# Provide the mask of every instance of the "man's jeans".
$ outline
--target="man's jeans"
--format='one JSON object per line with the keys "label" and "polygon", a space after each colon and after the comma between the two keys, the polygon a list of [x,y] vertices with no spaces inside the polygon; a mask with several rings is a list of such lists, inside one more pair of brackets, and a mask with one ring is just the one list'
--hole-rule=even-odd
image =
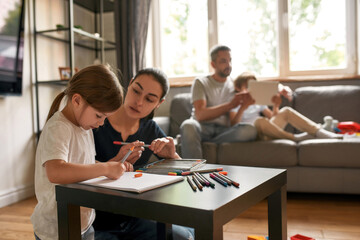
{"label": "man's jeans", "polygon": [[257,133],[256,129],[252,124],[244,123],[239,123],[231,127],[228,127],[216,124],[209,123],[201,124],[195,119],[186,119],[182,124],[180,128],[181,138],[181,156],[184,158],[203,158],[202,151],[201,142],[207,141],[208,142],[220,143],[227,142],[241,142],[252,141],[257,138]]}

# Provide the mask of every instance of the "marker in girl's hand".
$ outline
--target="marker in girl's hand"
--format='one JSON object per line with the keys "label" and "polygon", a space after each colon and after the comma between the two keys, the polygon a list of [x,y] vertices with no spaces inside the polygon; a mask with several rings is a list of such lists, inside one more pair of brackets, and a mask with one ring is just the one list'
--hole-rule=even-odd
{"label": "marker in girl's hand", "polygon": [[125,161],[129,156],[132,152],[134,150],[135,146],[131,147],[130,149],[126,154],[121,161],[121,163],[124,163]]}
{"label": "marker in girl's hand", "polygon": [[[114,141],[113,140],[113,144],[118,145],[126,145],[131,143],[128,142]],[[150,145],[148,144],[144,144],[143,147],[150,147]]]}

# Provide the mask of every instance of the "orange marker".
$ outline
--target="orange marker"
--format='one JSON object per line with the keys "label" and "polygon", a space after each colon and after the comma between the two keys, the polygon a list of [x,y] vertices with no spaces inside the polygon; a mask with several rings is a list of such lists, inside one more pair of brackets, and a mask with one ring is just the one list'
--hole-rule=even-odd
{"label": "orange marker", "polygon": [[124,163],[125,161],[132,152],[135,147],[135,146],[131,147],[130,149],[126,154],[121,161],[121,163]]}
{"label": "orange marker", "polygon": [[218,172],[221,174],[225,175],[229,174],[225,171]]}
{"label": "orange marker", "polygon": [[175,172],[168,172],[168,175],[177,176],[177,173]]}
{"label": "orange marker", "polygon": [[135,174],[134,177],[137,178],[142,176],[142,173],[137,173],[139,174]]}

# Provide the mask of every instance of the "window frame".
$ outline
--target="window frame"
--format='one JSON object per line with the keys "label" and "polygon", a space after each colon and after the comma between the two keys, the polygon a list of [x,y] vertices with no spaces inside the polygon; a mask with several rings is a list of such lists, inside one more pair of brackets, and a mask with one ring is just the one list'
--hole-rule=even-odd
{"label": "window frame", "polygon": [[[277,0],[278,4],[278,37],[278,56],[279,76],[274,78],[289,79],[296,79],[296,77],[309,76],[354,76],[358,74],[359,63],[358,58],[358,44],[360,44],[357,38],[358,24],[357,20],[358,6],[356,0],[346,0],[346,35],[347,67],[340,69],[317,70],[297,71],[290,71],[289,58],[288,15],[288,0]],[[161,59],[160,14],[160,0],[153,0],[151,4],[151,15],[149,33],[150,40],[152,49],[151,55],[152,66],[161,68]],[[218,43],[218,24],[217,7],[220,1],[216,0],[208,0],[208,43],[210,48]],[[183,80],[184,85],[191,84],[192,80],[189,80],[197,76],[185,75],[187,76],[169,76],[170,82],[175,83],[178,87]],[[209,63],[209,73],[211,70],[210,61]],[[264,75],[261,79],[267,79]],[[272,77],[268,79],[275,79]]]}

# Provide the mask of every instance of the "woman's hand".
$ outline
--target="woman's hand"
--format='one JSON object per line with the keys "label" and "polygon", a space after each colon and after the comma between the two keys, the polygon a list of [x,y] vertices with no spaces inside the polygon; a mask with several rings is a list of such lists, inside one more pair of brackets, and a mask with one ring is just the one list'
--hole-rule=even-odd
{"label": "woman's hand", "polygon": [[176,158],[180,158],[179,156],[176,152],[174,141],[172,137],[162,137],[164,138],[160,138],[153,140],[149,148],[153,151],[153,153],[163,158],[170,158],[172,159]]}
{"label": "woman's hand", "polygon": [[134,171],[133,164],[129,163],[131,162],[126,161],[125,160],[124,165],[126,169],[126,172],[133,172]]}
{"label": "woman's hand", "polygon": [[128,157],[126,160],[126,162],[133,164],[141,157],[142,153],[145,149],[143,146],[144,144],[145,143],[140,141],[136,141],[129,144],[123,145],[120,149],[117,155],[109,161],[116,161],[118,162],[122,160],[123,158],[134,145],[134,148],[132,152]]}

